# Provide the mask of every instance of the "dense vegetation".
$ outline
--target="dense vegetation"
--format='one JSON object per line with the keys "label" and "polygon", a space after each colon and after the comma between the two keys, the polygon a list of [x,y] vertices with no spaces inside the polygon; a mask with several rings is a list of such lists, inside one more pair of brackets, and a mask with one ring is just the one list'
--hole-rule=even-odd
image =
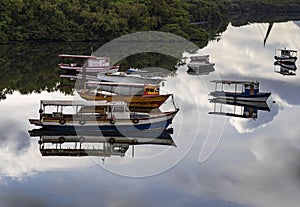
{"label": "dense vegetation", "polygon": [[0,0],[0,43],[5,43],[9,41],[38,40],[86,41],[95,40],[102,40],[107,41],[125,34],[137,31],[157,30],[174,33],[191,40],[207,42],[207,32],[191,22],[220,21],[228,18],[228,14],[235,12],[257,11],[272,12],[300,11],[300,6],[298,0],[288,0],[286,1],[276,0],[170,0],[68,0]]}

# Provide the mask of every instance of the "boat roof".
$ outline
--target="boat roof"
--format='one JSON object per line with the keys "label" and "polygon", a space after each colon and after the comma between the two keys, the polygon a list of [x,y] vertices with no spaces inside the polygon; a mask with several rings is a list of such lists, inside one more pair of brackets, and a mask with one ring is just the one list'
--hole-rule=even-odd
{"label": "boat roof", "polygon": [[122,101],[116,102],[98,101],[92,101],[74,100],[41,100],[41,105],[46,106],[121,106],[128,105],[124,102],[120,102]]}
{"label": "boat roof", "polygon": [[92,84],[99,85],[114,86],[135,87],[139,87],[152,86],[157,87],[160,85],[156,84],[152,84],[136,83],[123,83],[107,82],[102,82],[94,81],[90,81],[85,83],[86,84]]}
{"label": "boat roof", "polygon": [[275,50],[282,51],[286,51],[293,52],[297,52],[297,50],[289,49],[277,49]]}
{"label": "boat roof", "polygon": [[107,59],[107,57],[90,56],[84,55],[73,55],[63,54],[59,54],[59,57],[64,58],[75,58],[90,59]]}
{"label": "boat roof", "polygon": [[226,84],[256,84],[259,82],[255,81],[238,81],[224,80],[211,80],[213,81],[209,81],[212,82]]}

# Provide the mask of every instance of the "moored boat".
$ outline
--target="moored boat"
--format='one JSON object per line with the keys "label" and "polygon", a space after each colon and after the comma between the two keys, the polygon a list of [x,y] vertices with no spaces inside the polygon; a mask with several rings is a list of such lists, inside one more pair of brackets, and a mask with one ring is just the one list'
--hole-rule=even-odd
{"label": "moored boat", "polygon": [[215,64],[210,62],[209,59],[209,55],[204,55],[202,56],[190,56],[190,61],[187,65],[190,70],[197,71],[206,70],[210,70],[214,71],[214,68],[213,68]]}
{"label": "moored boat", "polygon": [[295,63],[295,62],[297,59],[297,52],[296,50],[282,49],[276,49],[275,51],[275,55],[274,57],[276,61],[290,63]]}
{"label": "moored boat", "polygon": [[[174,111],[155,113],[146,113],[130,112],[125,102],[85,101],[72,101],[68,100],[64,101],[57,101],[41,100],[39,114],[40,112],[40,119],[29,119],[30,123],[39,126],[49,129],[60,130],[90,130],[113,131],[132,131],[150,129],[166,129],[171,124],[173,119],[179,110],[178,108]],[[70,113],[70,109],[76,110]],[[52,109],[50,112],[48,108]],[[56,110],[52,111],[54,107]]]}
{"label": "moored boat", "polygon": [[[58,56],[62,58],[75,59],[80,60],[73,63],[61,63],[57,65],[63,70],[70,71],[82,72],[91,73],[113,73],[118,71],[119,69],[119,65],[110,66],[110,59],[107,57],[90,56],[80,55],[70,55],[62,54]],[[81,63],[77,63],[80,62],[81,61]]]}
{"label": "moored boat", "polygon": [[114,73],[109,73],[103,74],[99,73],[98,76],[97,75],[99,81],[106,82],[125,83],[133,83],[154,84],[158,84],[164,80],[163,78],[159,77],[144,77],[138,74],[127,74],[123,72],[116,72]]}
{"label": "moored boat", "polygon": [[[236,101],[248,101],[265,102],[271,94],[270,92],[260,92],[259,89],[259,84],[256,80],[256,82],[252,81],[240,81],[220,80],[213,80],[215,81],[210,81],[216,83],[215,91],[211,92],[210,95],[218,98],[231,100]],[[234,85],[234,91],[224,91],[224,85]],[[242,87],[241,91],[238,91],[237,87],[238,85],[242,86]],[[218,84],[221,84],[221,90],[217,90],[218,88]]]}
{"label": "moored boat", "polygon": [[[150,109],[158,108],[172,95],[170,94],[159,95],[159,85],[151,84],[133,84],[119,83],[97,82],[86,82],[84,90],[77,90],[78,93],[83,99],[88,100],[102,101],[104,100],[109,102],[114,101],[123,101],[127,103],[130,109],[136,111],[136,110],[147,109],[152,110]],[[88,87],[89,84],[97,85],[97,90],[89,90]]]}

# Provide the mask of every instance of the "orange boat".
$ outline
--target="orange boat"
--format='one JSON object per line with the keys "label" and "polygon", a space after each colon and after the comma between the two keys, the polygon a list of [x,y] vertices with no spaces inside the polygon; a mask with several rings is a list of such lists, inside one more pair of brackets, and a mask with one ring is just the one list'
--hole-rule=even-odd
{"label": "orange boat", "polygon": [[[140,90],[143,91],[143,94],[139,93],[138,95],[134,95],[130,94],[126,95],[112,94],[103,93],[103,91],[98,89],[98,91],[87,91],[89,90],[78,91],[78,93],[83,99],[87,100],[104,101],[104,100],[109,102],[114,101],[122,101],[126,102],[131,110],[150,110],[155,108],[159,108],[172,94],[168,94],[160,95],[159,92],[159,85],[147,84],[136,84],[114,83],[106,83],[108,82],[102,83],[96,82],[96,84],[101,85],[108,85],[116,87],[133,87],[135,88],[140,87]],[[88,82],[85,84],[95,84],[95,82]],[[135,91],[130,89],[129,91]]]}

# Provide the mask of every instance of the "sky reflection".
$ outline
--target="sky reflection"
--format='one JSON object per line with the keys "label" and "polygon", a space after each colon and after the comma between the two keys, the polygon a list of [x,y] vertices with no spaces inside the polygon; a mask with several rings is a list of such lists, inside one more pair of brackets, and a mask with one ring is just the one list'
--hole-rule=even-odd
{"label": "sky reflection", "polygon": [[[262,31],[266,32],[267,24],[252,24],[237,28],[229,25],[219,41],[210,42],[208,46],[198,53],[210,55],[210,60],[215,63],[215,71],[206,76],[191,76],[186,73],[187,67],[179,67],[176,77],[169,77],[162,91],[175,93],[176,103],[180,110],[173,123],[174,131],[173,139],[178,147],[156,146],[135,146],[136,157],[131,157],[131,150],[124,158],[116,157],[106,158],[104,164],[102,158],[92,157],[79,158],[61,157],[41,157],[36,138],[30,138],[27,131],[33,128],[26,119],[38,117],[39,99],[75,99],[71,96],[66,97],[58,92],[26,95],[15,93],[0,102],[1,119],[0,124],[0,162],[0,206],[145,206],[163,205],[174,206],[251,206],[255,207],[274,206],[297,206],[299,202],[299,184],[300,130],[298,125],[300,99],[297,93],[300,89],[299,73],[293,77],[287,77],[274,73],[274,50],[285,47],[300,51],[300,28],[292,22],[274,24],[265,48],[263,44],[264,35]],[[256,120],[214,116],[207,113],[213,109],[213,104],[208,101],[208,94],[215,86],[209,81],[221,78],[225,79],[250,80],[260,80],[262,91],[271,91],[272,95],[268,101],[270,112],[260,111]]]}

